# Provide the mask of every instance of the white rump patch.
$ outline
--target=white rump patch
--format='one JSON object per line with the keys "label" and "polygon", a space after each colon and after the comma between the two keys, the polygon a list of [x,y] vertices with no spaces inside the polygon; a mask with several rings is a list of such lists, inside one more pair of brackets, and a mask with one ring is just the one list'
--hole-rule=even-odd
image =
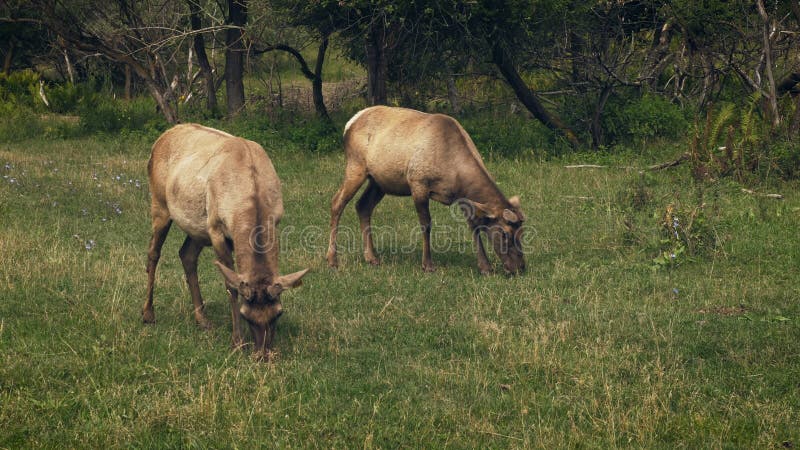
{"label": "white rump patch", "polygon": [[346,123],[343,134],[346,134],[351,125],[365,112],[368,108],[362,110],[358,112]]}

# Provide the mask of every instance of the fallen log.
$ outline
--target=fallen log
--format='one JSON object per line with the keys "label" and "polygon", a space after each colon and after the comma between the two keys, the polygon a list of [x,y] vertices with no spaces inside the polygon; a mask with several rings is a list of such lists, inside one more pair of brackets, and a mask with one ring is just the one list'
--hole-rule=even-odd
{"label": "fallen log", "polygon": [[684,153],[677,158],[678,159],[662,163],[649,166],[644,169],[627,166],[612,166],[592,164],[583,164],[567,165],[563,167],[567,169],[583,169],[587,168],[592,169],[613,168],[631,170],[630,169],[644,171],[642,170],[655,171],[675,167],[679,165],[690,158],[690,153]]}
{"label": "fallen log", "polygon": [[778,200],[782,200],[784,198],[783,195],[774,193],[759,193],[749,189],[743,188],[740,190],[744,193],[761,197],[774,199]]}

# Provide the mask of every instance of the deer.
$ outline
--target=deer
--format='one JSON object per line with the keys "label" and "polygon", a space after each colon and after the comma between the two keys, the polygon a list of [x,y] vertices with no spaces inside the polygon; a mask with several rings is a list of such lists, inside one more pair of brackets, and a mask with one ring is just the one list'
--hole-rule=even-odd
{"label": "deer", "polygon": [[259,144],[221,131],[196,124],[179,124],[164,132],[154,143],[147,167],[151,200],[152,235],[148,248],[146,300],[142,308],[143,323],[155,323],[153,303],[155,274],[163,245],[173,221],[186,235],[179,253],[194,307],[194,318],[201,328],[208,329],[212,326],[205,313],[197,275],[198,258],[204,247],[212,246],[217,258],[214,263],[221,273],[229,295],[232,321],[232,346],[237,349],[244,346],[240,317],[248,324],[254,341],[254,353],[258,359],[269,359],[278,319],[283,313],[280,297],[284,290],[299,286],[309,269],[279,276],[277,227],[284,213],[280,181],[268,156]]}
{"label": "deer", "polygon": [[458,121],[448,115],[427,113],[399,107],[373,106],[357,112],[344,127],[345,170],[343,182],[332,198],[329,244],[326,256],[329,267],[338,268],[336,239],[342,211],[366,181],[367,186],[356,204],[365,260],[372,265],[379,265],[380,261],[375,251],[371,233],[371,217],[376,206],[386,194],[397,196],[411,196],[418,216],[423,238],[422,267],[424,272],[435,272],[430,248],[431,217],[428,203],[432,199],[445,205],[457,204],[462,210],[470,228],[480,273],[485,275],[493,272],[480,237],[484,231],[507,274],[519,274],[526,268],[522,246],[522,225],[525,219],[518,196],[506,198],[489,173],[473,141]]}

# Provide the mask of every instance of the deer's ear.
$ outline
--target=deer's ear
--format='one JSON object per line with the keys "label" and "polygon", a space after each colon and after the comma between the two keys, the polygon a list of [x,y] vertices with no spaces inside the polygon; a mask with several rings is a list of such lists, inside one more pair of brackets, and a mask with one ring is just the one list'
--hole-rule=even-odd
{"label": "deer's ear", "polygon": [[277,297],[281,292],[287,289],[302,286],[302,277],[308,273],[310,269],[305,269],[300,271],[278,277],[272,285],[268,289],[269,294],[273,297]]}
{"label": "deer's ear", "polygon": [[215,260],[214,263],[218,268],[221,272],[226,282],[226,286],[230,289],[239,289],[242,282],[243,281],[240,276],[234,271],[227,267],[218,260]]}
{"label": "deer's ear", "polygon": [[472,208],[473,216],[477,218],[484,218],[493,219],[497,216],[491,212],[490,208],[486,205],[480,202],[470,201]]}
{"label": "deer's ear", "polygon": [[509,209],[504,209],[502,215],[503,219],[510,223],[516,223],[520,222],[520,217],[513,211]]}
{"label": "deer's ear", "polygon": [[513,223],[526,221],[526,218],[521,209],[521,204],[520,200],[518,196],[514,196],[508,199],[509,203],[511,206],[515,215],[516,215],[517,219],[516,221],[509,221]]}

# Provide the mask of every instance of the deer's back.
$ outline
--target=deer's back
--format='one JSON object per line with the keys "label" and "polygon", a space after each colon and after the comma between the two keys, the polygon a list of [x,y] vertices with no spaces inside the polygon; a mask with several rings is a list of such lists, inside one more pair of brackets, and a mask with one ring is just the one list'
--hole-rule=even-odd
{"label": "deer's back", "polygon": [[259,217],[269,215],[279,218],[283,212],[279,180],[269,159],[261,146],[253,142],[213,129],[194,124],[177,125],[164,133],[154,145],[149,165],[151,192],[155,200],[166,206],[173,221],[188,234],[198,238],[208,239],[208,226],[217,222],[228,228],[232,228],[236,222],[249,222],[250,227],[258,225]]}
{"label": "deer's back", "polygon": [[445,184],[449,190],[458,190],[459,174],[483,172],[488,176],[482,160],[470,138],[456,120],[448,116],[437,114],[429,114],[409,109],[379,106],[365,109],[348,122],[345,133],[345,150],[348,161],[363,165],[369,174],[388,194],[407,195],[410,188],[409,184],[416,182]]}

